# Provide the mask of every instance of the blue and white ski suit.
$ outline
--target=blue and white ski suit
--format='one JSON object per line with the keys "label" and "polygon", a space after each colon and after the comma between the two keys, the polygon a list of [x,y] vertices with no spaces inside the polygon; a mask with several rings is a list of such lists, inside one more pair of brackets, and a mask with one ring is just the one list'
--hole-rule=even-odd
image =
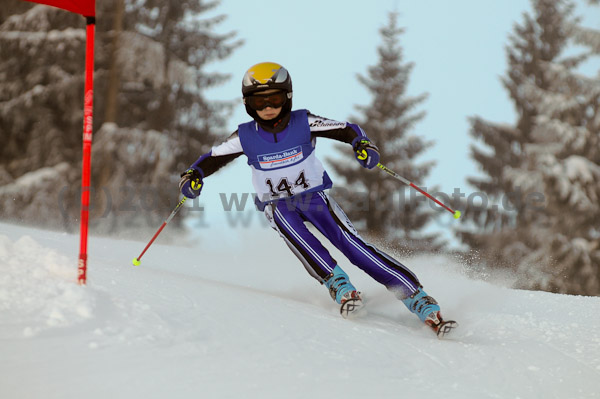
{"label": "blue and white ski suit", "polygon": [[326,119],[312,114],[306,110],[292,111],[287,127],[276,134],[264,131],[260,125],[253,121],[239,125],[238,130],[226,141],[198,159],[192,166],[201,170],[205,178],[241,154],[246,154],[253,176],[253,184],[257,194],[257,206],[263,210],[271,225],[275,229],[313,277],[322,282],[330,276],[337,263],[315,235],[310,232],[305,223],[309,222],[316,228],[355,265],[396,294],[401,299],[413,294],[420,286],[418,279],[407,267],[363,240],[341,208],[325,191],[332,187],[332,181],[314,152],[317,137],[327,137],[350,143],[358,136],[366,136],[357,125]]}

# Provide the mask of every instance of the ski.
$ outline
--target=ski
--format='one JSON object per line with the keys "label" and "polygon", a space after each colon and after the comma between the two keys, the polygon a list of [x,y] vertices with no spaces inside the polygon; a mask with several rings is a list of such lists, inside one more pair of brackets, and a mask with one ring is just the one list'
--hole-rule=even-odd
{"label": "ski", "polygon": [[347,319],[351,319],[362,315],[366,313],[366,309],[364,303],[360,297],[348,299],[343,302],[340,307],[340,313],[343,318]]}
{"label": "ski", "polygon": [[[340,308],[340,313],[343,318],[348,319],[354,319],[367,313],[366,308],[360,292],[353,291],[346,294],[342,301]],[[431,312],[425,319],[424,323],[436,333],[439,340],[445,338],[452,333],[454,329],[458,327],[458,323],[453,320],[444,320],[440,311]]]}
{"label": "ski", "polygon": [[425,324],[431,328],[437,335],[438,339],[442,339],[453,332],[453,331],[458,325],[457,321],[449,320],[447,321],[442,318],[441,312],[433,312],[427,316],[425,320]]}
{"label": "ski", "polygon": [[438,339],[442,339],[446,337],[448,335],[457,327],[458,327],[458,323],[456,321],[451,320],[447,321],[443,321],[433,329],[435,331],[438,338]]}

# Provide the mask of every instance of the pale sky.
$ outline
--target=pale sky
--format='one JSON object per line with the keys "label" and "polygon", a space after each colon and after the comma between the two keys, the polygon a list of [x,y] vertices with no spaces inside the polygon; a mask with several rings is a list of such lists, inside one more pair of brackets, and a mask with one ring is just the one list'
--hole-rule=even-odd
{"label": "pale sky", "polygon": [[[491,0],[428,1],[384,0],[367,2],[355,0],[311,0],[295,1],[257,0],[250,2],[239,0],[222,0],[221,5],[211,14],[226,14],[228,19],[217,28],[221,32],[236,30],[245,43],[227,60],[209,65],[208,69],[232,74],[231,82],[207,92],[210,99],[233,99],[241,97],[241,78],[248,67],[258,62],[271,61],[284,65],[292,76],[294,88],[294,109],[305,108],[318,115],[344,121],[357,114],[354,105],[369,105],[369,94],[356,78],[357,74],[366,75],[368,67],[378,63],[376,50],[382,41],[378,30],[386,24],[389,10],[399,12],[398,25],[406,30],[400,38],[405,62],[415,63],[410,79],[408,96],[429,93],[429,98],[418,108],[428,113],[412,132],[436,143],[420,157],[421,162],[434,160],[438,163],[423,185],[438,188],[450,195],[457,186],[468,195],[475,190],[466,183],[466,177],[477,175],[477,165],[471,160],[469,146],[474,142],[469,135],[468,117],[476,115],[488,120],[513,124],[515,120],[513,106],[499,79],[507,71],[506,48],[514,23],[522,23],[522,13],[531,9],[530,0],[497,1]],[[220,192],[251,192],[250,170],[241,159],[207,180],[202,202],[212,203]],[[586,0],[578,0],[577,15],[585,14],[584,25],[598,28],[600,24],[600,7],[588,7]],[[227,125],[230,131],[249,119],[241,102]],[[316,148],[321,159],[334,150],[322,139]],[[600,70],[600,62],[588,66],[588,73]],[[347,159],[340,158],[340,162],[355,162],[349,148]],[[376,169],[367,173],[383,173]]]}

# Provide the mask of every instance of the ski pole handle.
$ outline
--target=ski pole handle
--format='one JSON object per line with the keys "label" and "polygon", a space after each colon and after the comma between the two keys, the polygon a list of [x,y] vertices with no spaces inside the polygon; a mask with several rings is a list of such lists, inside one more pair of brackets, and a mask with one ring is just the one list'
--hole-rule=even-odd
{"label": "ski pole handle", "polygon": [[411,187],[427,197],[446,210],[453,214],[454,218],[457,219],[461,217],[461,212],[457,210],[452,209],[438,200],[428,193],[413,183],[401,176],[384,165],[379,162],[376,166],[393,177],[399,180],[406,185]]}
{"label": "ski pole handle", "polygon": [[162,231],[166,225],[170,222],[186,201],[187,197],[184,196],[180,201],[175,207],[168,218],[165,220],[141,253],[137,258],[134,258],[132,262],[134,266],[139,266],[141,263],[141,259],[144,254]]}

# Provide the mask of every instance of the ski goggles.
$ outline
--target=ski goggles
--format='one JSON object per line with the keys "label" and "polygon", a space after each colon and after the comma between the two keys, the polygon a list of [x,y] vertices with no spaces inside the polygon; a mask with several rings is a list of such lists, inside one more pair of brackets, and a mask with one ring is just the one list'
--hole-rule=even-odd
{"label": "ski goggles", "polygon": [[268,107],[279,108],[283,106],[286,102],[288,97],[288,93],[282,91],[264,95],[251,95],[244,98],[244,103],[254,110],[259,111],[263,110]]}

